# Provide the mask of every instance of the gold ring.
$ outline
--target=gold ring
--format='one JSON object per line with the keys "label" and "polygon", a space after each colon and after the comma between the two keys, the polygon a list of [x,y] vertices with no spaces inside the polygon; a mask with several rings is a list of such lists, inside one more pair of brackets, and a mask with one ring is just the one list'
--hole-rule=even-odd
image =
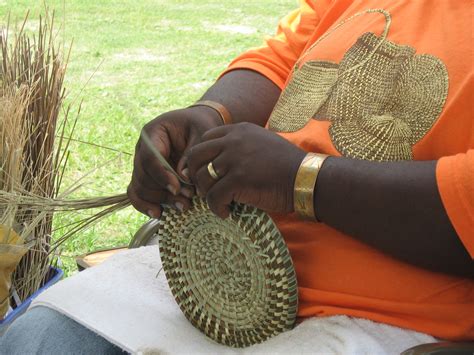
{"label": "gold ring", "polygon": [[209,162],[208,166],[207,164],[207,169],[210,175],[214,180],[218,180],[219,178],[219,177],[214,167],[212,162]]}

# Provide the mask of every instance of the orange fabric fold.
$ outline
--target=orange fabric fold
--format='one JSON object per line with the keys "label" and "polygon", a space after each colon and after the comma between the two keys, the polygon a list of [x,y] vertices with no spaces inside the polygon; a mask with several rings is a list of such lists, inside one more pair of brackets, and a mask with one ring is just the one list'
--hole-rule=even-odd
{"label": "orange fabric fold", "polygon": [[459,154],[454,156],[441,158],[438,162],[437,167],[437,179],[439,191],[445,208],[450,219],[458,235],[471,256],[474,260],[474,148],[463,154]]}

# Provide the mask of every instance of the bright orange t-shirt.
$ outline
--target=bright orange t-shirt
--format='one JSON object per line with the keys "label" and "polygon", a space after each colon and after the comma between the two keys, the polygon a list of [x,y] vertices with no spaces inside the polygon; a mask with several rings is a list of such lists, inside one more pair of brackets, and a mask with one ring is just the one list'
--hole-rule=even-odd
{"label": "bright orange t-shirt", "polygon": [[[238,69],[255,70],[270,79],[284,91],[267,124],[268,128],[308,151],[379,161],[408,160],[437,160],[437,179],[439,192],[450,220],[467,250],[474,258],[474,135],[473,0],[301,0],[301,7],[284,18],[280,23],[277,34],[267,40],[264,46],[246,52],[233,61],[227,71]],[[397,260],[324,224],[301,221],[293,215],[274,217],[289,247],[297,272],[300,299],[299,316],[306,317],[342,314],[369,319],[427,333],[446,339],[474,339],[474,281],[425,270]]]}

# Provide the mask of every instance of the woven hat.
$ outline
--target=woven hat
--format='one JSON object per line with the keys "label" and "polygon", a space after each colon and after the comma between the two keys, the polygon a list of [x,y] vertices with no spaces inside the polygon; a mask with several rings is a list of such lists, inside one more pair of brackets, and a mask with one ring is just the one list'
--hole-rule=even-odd
{"label": "woven hat", "polygon": [[280,233],[268,215],[261,211],[252,207],[240,204],[234,204],[229,218],[223,220],[213,214],[203,199],[195,197],[190,211],[181,212],[166,207],[159,222],[158,232],[161,260],[171,291],[182,311],[189,321],[206,335],[219,343],[234,347],[244,347],[261,342],[273,336],[292,328],[296,318],[298,297],[296,275],[288,249]]}

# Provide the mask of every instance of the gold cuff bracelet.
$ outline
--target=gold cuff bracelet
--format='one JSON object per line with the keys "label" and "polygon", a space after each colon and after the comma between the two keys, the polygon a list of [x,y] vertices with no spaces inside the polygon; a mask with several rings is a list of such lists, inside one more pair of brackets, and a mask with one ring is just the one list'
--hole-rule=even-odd
{"label": "gold cuff bracelet", "polygon": [[324,162],[328,155],[315,153],[308,153],[303,160],[296,175],[294,189],[294,210],[301,218],[314,220],[318,221],[314,209],[314,193],[319,172]]}
{"label": "gold cuff bracelet", "polygon": [[224,125],[227,125],[232,124],[232,118],[230,112],[221,104],[217,102],[209,100],[202,100],[204,101],[199,101],[188,107],[204,106],[209,107],[217,111]]}

